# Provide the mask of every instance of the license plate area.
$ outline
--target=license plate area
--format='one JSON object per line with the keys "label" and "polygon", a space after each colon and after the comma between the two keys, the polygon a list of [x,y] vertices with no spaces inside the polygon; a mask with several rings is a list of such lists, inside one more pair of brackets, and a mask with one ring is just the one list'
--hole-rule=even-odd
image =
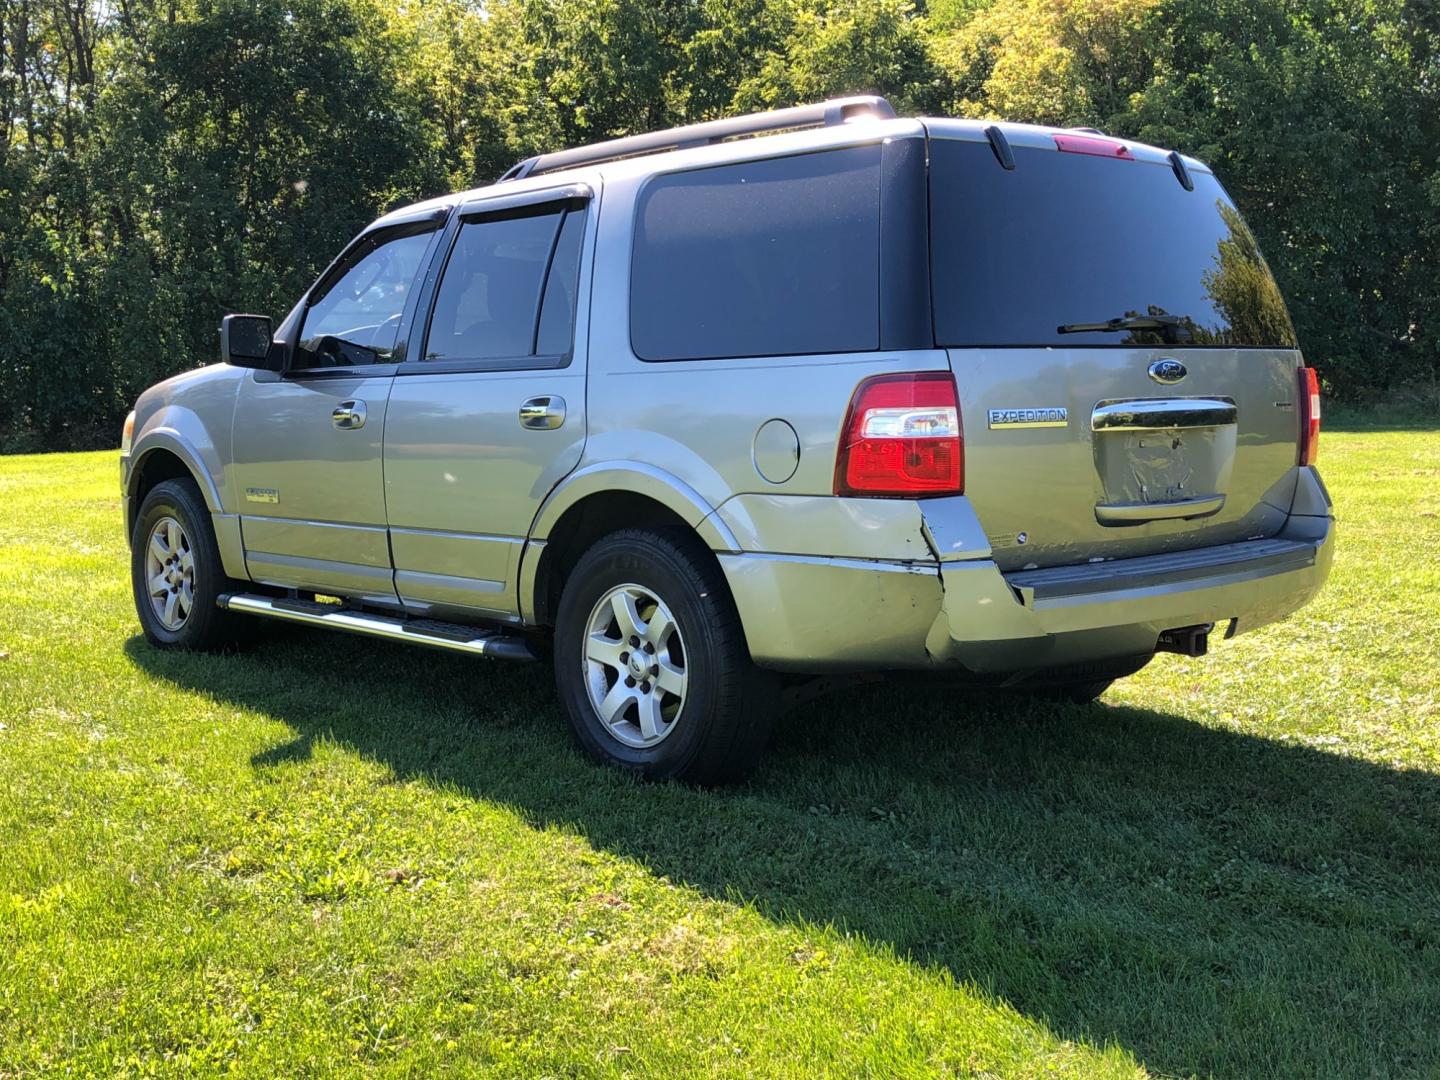
{"label": "license plate area", "polygon": [[1091,421],[1095,465],[1102,493],[1095,507],[1096,521],[1108,527],[1132,526],[1152,521],[1203,518],[1221,511],[1235,461],[1238,428],[1236,403],[1226,398],[1169,398],[1102,401],[1096,405]]}

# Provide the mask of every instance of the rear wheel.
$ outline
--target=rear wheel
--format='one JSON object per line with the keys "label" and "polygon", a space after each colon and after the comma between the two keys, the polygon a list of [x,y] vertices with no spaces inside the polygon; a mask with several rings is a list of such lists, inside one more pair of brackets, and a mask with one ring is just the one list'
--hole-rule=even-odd
{"label": "rear wheel", "polygon": [[203,650],[222,648],[245,638],[250,622],[218,607],[215,600],[222,592],[239,590],[243,585],[225,576],[208,508],[193,481],[169,479],[155,486],[142,501],[131,540],[132,584],[137,613],[146,638],[158,647]]}
{"label": "rear wheel", "polygon": [[739,617],[714,558],[689,535],[676,530],[634,529],[610,534],[583,555],[566,582],[557,614],[554,650],[557,686],[577,741],[594,759],[633,771],[651,780],[677,779],[708,786],[742,779],[757,762],[772,728],[777,685],[774,676],[755,667],[749,657]]}

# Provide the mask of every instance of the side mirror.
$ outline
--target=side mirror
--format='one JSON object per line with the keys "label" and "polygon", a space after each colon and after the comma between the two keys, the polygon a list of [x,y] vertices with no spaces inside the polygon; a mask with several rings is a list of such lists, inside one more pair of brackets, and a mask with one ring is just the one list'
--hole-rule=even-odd
{"label": "side mirror", "polygon": [[267,362],[271,350],[272,326],[270,318],[266,316],[243,314],[232,314],[224,317],[220,328],[221,359],[224,363],[246,368],[269,369],[272,365]]}

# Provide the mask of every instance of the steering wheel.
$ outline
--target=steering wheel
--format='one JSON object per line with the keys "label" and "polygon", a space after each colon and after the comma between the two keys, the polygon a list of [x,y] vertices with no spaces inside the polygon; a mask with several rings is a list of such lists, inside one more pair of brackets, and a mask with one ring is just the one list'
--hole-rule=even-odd
{"label": "steering wheel", "polygon": [[324,335],[317,341],[314,352],[317,362],[315,366],[331,367],[340,366],[348,366],[348,362],[343,356],[340,349],[341,339],[332,335]]}

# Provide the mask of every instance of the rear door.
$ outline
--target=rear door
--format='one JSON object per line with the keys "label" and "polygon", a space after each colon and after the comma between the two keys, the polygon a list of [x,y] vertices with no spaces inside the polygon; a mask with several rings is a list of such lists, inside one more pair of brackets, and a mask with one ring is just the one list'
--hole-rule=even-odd
{"label": "rear door", "polygon": [[384,456],[385,488],[397,593],[407,608],[426,613],[518,618],[516,582],[521,551],[541,500],[579,462],[585,439],[585,305],[580,302],[589,285],[580,258],[591,224],[592,188],[574,183],[560,188],[487,198],[462,207],[444,241],[446,252],[433,300],[426,298],[423,347],[397,369],[387,415]]}
{"label": "rear door", "polygon": [[1005,127],[994,147],[981,130],[958,126],[931,129],[931,256],[937,342],[948,348],[964,416],[967,491],[1003,569],[1142,555],[1271,535],[1281,526],[1293,495],[1298,431],[1297,369],[1301,362],[1284,303],[1240,215],[1214,177],[1195,162],[1172,160],[1159,151],[1081,135]]}

